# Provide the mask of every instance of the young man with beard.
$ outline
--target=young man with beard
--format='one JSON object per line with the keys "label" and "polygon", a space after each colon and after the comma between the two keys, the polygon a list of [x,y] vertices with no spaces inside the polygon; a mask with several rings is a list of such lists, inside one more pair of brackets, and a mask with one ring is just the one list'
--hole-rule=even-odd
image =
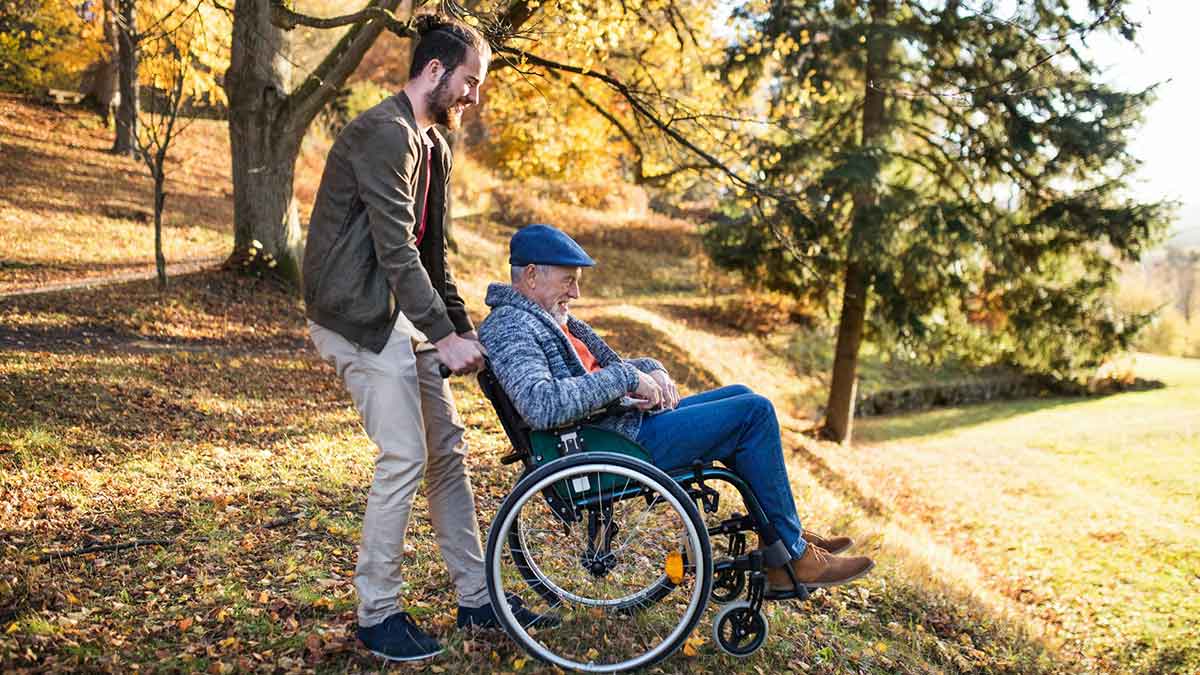
{"label": "young man with beard", "polygon": [[[310,223],[303,268],[306,314],[311,337],[321,356],[334,366],[351,395],[367,433],[378,449],[364,519],[354,582],[358,595],[358,638],[373,652],[394,661],[428,658],[442,651],[436,640],[418,628],[397,603],[402,587],[400,566],[413,497],[423,476],[432,525],[458,595],[458,626],[499,627],[488,598],[473,495],[465,464],[464,429],[447,383],[439,374],[439,362],[460,374],[480,369],[485,354],[456,287],[447,261],[445,240],[451,160],[449,146],[433,125],[456,129],[467,106],[477,104],[492,52],[479,32],[460,23],[429,15],[417,18],[419,39],[404,90],[357,117],[340,133],[329,153]],[[555,621],[515,607],[523,621]]]}

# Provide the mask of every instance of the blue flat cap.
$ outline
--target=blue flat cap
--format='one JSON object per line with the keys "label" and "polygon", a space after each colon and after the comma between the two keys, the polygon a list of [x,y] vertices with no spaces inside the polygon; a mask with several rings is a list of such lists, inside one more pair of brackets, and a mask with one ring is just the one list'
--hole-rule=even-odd
{"label": "blue flat cap", "polygon": [[578,243],[562,231],[545,224],[531,224],[520,229],[511,237],[509,262],[511,266],[523,266],[531,264],[537,264],[570,267],[593,267],[595,263]]}

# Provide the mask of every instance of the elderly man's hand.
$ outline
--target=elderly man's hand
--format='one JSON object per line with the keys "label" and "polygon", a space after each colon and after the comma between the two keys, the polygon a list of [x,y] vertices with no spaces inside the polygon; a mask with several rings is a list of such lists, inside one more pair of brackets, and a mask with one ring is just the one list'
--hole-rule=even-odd
{"label": "elderly man's hand", "polygon": [[640,399],[636,406],[639,410],[650,410],[660,405],[663,399],[663,391],[657,382],[651,377],[639,371],[638,374],[638,386],[632,393],[633,398]]}
{"label": "elderly man's hand", "polygon": [[650,375],[660,387],[663,393],[662,408],[668,410],[676,408],[679,401],[679,395],[677,387],[668,373],[664,370],[654,370]]}

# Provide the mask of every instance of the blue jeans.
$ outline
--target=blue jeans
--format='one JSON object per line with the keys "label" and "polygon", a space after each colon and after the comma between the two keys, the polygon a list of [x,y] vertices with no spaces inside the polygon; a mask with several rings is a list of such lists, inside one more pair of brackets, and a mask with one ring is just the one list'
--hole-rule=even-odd
{"label": "blue jeans", "polygon": [[705,462],[720,461],[746,481],[758,500],[768,520],[794,558],[801,558],[806,547],[784,464],[779,426],[772,402],[743,385],[730,385],[681,399],[676,410],[644,416],[637,440],[651,455],[655,465],[667,471],[690,466],[696,459]]}

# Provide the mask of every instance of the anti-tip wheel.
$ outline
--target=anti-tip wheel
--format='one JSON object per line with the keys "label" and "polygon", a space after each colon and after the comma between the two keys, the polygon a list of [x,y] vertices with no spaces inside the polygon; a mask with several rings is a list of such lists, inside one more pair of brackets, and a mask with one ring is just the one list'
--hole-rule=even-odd
{"label": "anti-tip wheel", "polygon": [[747,601],[737,601],[723,606],[713,620],[713,636],[716,643],[722,651],[739,658],[751,655],[764,644],[769,631],[769,624],[765,615],[760,611],[753,610]]}

